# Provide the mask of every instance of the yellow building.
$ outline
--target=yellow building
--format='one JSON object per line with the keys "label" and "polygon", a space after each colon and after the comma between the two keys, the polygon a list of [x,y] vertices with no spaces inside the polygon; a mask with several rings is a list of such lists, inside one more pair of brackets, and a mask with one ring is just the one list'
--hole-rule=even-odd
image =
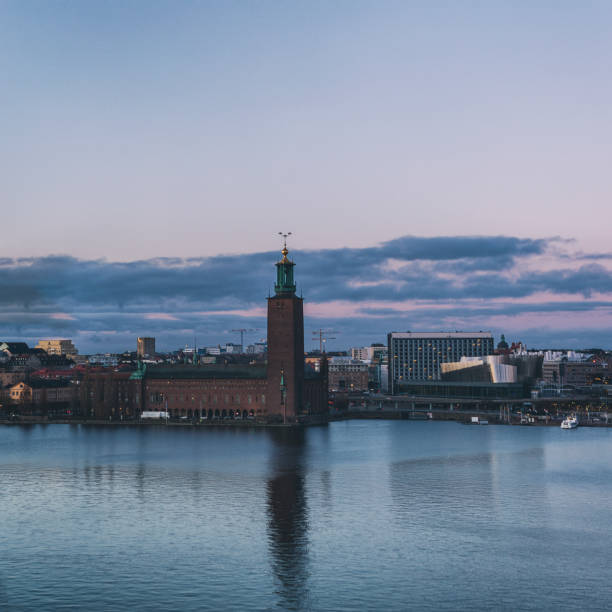
{"label": "yellow building", "polygon": [[20,382],[10,388],[9,395],[10,399],[12,403],[24,404],[32,402],[32,387],[24,382]]}
{"label": "yellow building", "polygon": [[71,340],[63,339],[51,339],[47,340],[40,340],[35,348],[43,349],[48,355],[76,355],[78,352]]}

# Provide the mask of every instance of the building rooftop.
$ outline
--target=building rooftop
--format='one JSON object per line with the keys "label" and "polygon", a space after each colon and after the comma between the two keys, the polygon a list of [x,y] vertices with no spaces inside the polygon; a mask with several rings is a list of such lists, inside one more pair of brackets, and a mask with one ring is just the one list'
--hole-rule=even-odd
{"label": "building rooftop", "polygon": [[12,354],[26,354],[31,352],[31,350],[26,343],[22,342],[0,342],[0,347],[3,347],[2,350],[6,350]]}
{"label": "building rooftop", "polygon": [[475,338],[493,338],[492,332],[459,332],[391,332],[392,338],[407,339],[468,339]]}
{"label": "building rooftop", "polygon": [[180,365],[174,366],[151,367],[147,368],[146,377],[150,379],[261,379],[267,378],[266,366],[258,365],[254,366],[242,365],[211,365],[189,366]]}

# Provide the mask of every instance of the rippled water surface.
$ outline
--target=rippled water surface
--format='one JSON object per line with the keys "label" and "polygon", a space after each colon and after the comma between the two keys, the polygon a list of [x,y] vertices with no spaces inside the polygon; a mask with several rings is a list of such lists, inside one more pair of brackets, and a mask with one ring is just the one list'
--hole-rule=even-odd
{"label": "rippled water surface", "polygon": [[609,609],[612,599],[612,430],[465,426],[449,423],[390,421],[349,421],[301,431],[225,429],[87,427],[58,425],[0,427],[0,610],[246,610],[301,609],[310,610]]}

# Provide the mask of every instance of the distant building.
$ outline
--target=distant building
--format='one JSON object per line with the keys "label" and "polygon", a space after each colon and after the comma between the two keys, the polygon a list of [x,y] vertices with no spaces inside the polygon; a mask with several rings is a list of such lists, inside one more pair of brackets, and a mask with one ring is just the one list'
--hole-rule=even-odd
{"label": "distant building", "polygon": [[128,372],[108,370],[100,372],[88,368],[79,382],[80,405],[83,413],[106,419],[132,418],[146,411],[168,411],[171,417],[204,418],[211,419],[250,418],[270,422],[296,423],[323,420],[328,410],[326,361],[318,374],[305,365],[304,358],[304,336],[303,299],[297,296],[294,278],[294,262],[288,259],[288,250],[283,247],[281,260],[276,263],[276,281],[273,295],[268,298],[267,334],[268,342],[267,363],[250,364],[251,358],[224,354],[216,365],[190,364],[147,367],[142,363],[136,371]]}
{"label": "distant building", "polygon": [[354,347],[350,349],[351,353],[351,358],[355,360],[366,361],[370,361],[371,357],[370,347]]}
{"label": "distant building", "polygon": [[19,382],[10,388],[9,399],[12,404],[33,404],[40,405],[56,403],[68,403],[73,402],[76,398],[75,388],[68,381],[54,380],[37,380],[33,379],[29,383],[23,382]]}
{"label": "distant building", "polygon": [[265,342],[257,342],[247,346],[247,351],[246,349],[247,354],[264,354],[267,350],[267,346]]}
{"label": "distant building", "polygon": [[154,357],[156,353],[155,341],[155,337],[137,337],[137,356],[141,358],[144,357]]}
{"label": "distant building", "polygon": [[610,377],[607,362],[602,362],[588,355],[569,351],[565,353],[546,351],[542,365],[542,378],[544,382],[554,385],[580,387],[595,384],[606,384]]}
{"label": "distant building", "polygon": [[0,371],[0,389],[8,386],[12,386],[26,379],[26,373],[18,371],[14,372]]}
{"label": "distant building", "polygon": [[389,393],[389,368],[387,363],[381,363],[379,366],[379,374],[380,388],[380,392],[385,393]]}
{"label": "distant building", "polygon": [[89,356],[88,360],[89,364],[102,366],[109,367],[115,367],[118,365],[119,359],[118,355],[112,354],[94,354]]}
{"label": "distant building", "polygon": [[446,381],[467,382],[506,383],[516,383],[518,379],[517,374],[517,366],[509,364],[504,362],[504,356],[500,355],[493,355],[481,357],[462,357],[459,362],[441,363],[441,380]]}
{"label": "distant building", "polygon": [[67,339],[49,339],[45,340],[40,340],[35,348],[42,349],[49,355],[69,356],[78,354],[78,351],[71,340]]}
{"label": "distant building", "polygon": [[497,352],[500,353],[504,353],[510,351],[510,348],[505,338],[505,337],[504,333],[503,335],[502,333],[500,341],[497,345]]}
{"label": "distant building", "polygon": [[17,355],[22,355],[31,353],[31,350],[26,343],[22,342],[8,342],[0,341],[0,351],[4,356],[9,357]]}
{"label": "distant building", "polygon": [[12,355],[4,364],[4,367],[11,371],[22,371],[26,372],[38,369],[42,366],[42,360],[34,353],[29,353]]}
{"label": "distant building", "polygon": [[331,357],[328,362],[328,378],[330,391],[364,391],[368,390],[369,374],[369,369],[368,365],[362,361],[349,358],[350,357]]}
{"label": "distant building", "polygon": [[441,363],[459,362],[462,357],[481,357],[493,354],[494,348],[494,341],[491,332],[445,332],[431,333],[393,332],[388,334],[389,384],[391,393],[395,393],[401,385],[407,382],[421,380],[441,380]]}
{"label": "distant building", "polygon": [[237,344],[233,343],[230,342],[225,345],[225,353],[234,354],[242,354],[243,350],[243,348],[241,344]]}
{"label": "distant building", "polygon": [[388,350],[386,346],[382,344],[373,344],[368,347],[354,347],[350,349],[352,358],[362,361],[370,361],[368,362],[380,361],[383,357],[387,355]]}

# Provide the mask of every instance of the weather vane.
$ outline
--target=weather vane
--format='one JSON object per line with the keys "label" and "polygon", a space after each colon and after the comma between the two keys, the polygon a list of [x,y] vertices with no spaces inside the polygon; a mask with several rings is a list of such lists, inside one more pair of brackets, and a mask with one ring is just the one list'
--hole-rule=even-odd
{"label": "weather vane", "polygon": [[290,232],[286,233],[280,232],[277,233],[282,236],[284,241],[284,249],[288,248],[286,247],[287,237],[293,234]]}

